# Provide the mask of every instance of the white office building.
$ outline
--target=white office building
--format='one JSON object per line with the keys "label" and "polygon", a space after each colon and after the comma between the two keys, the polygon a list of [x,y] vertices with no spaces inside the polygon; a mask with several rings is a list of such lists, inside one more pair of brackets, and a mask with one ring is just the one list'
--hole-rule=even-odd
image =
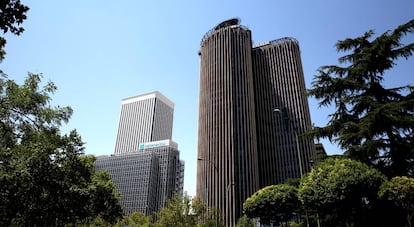
{"label": "white office building", "polygon": [[174,103],[156,90],[155,92],[148,93],[123,99],[121,103],[121,110],[114,154],[119,154],[137,151],[139,150],[138,144],[142,143],[170,139],[172,138],[173,119]]}

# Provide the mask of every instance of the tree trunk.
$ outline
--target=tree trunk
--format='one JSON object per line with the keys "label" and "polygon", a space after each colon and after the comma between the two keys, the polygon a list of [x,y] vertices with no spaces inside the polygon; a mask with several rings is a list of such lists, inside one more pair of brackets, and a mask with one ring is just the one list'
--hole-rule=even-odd
{"label": "tree trunk", "polygon": [[407,214],[407,218],[406,216],[407,220],[407,226],[409,227],[413,226],[411,224],[411,219],[412,221],[413,214]]}

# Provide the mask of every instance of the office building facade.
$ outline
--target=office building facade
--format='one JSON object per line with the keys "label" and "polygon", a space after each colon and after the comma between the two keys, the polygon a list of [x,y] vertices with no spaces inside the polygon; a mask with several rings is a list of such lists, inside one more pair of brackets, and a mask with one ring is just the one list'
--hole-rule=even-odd
{"label": "office building facade", "polygon": [[158,191],[157,191],[159,171],[159,159],[158,154],[150,151],[145,152],[132,152],[118,155],[102,156],[98,156],[94,164],[94,167],[96,171],[104,170],[108,172],[116,187],[116,191],[120,194],[120,204],[125,214],[128,215],[135,211],[141,212],[146,215],[152,215],[153,212],[157,210],[158,204]]}
{"label": "office building facade", "polygon": [[234,20],[229,20],[218,25],[205,35],[201,44],[199,115],[197,179],[197,195],[203,198],[208,206],[218,208],[224,215],[227,226],[234,224],[241,215],[243,201],[259,189],[259,180],[256,132],[252,62],[252,51],[250,30],[240,25]]}
{"label": "office building facade", "polygon": [[120,204],[123,208],[125,213],[128,215],[135,211],[139,211],[146,215],[151,215],[166,205],[166,198],[170,198],[175,194],[182,195],[183,187],[183,175],[178,174],[184,172],[184,163],[180,161],[178,148],[176,143],[170,140],[164,140],[145,143],[141,143],[139,151],[116,155],[106,156],[99,156],[95,163],[95,170],[107,170],[116,187],[116,191],[121,194]]}
{"label": "office building facade", "polygon": [[170,140],[163,140],[161,141],[156,141],[145,143],[141,143],[139,152],[149,152],[156,153],[158,157],[158,162],[159,166],[158,171],[158,183],[157,188],[158,192],[157,205],[157,210],[165,206],[167,198],[171,198],[175,194],[182,195],[184,179],[183,180],[184,175],[179,175],[184,172],[184,165],[180,158],[179,154],[178,145],[174,142]]}
{"label": "office building facade", "polygon": [[121,111],[119,120],[119,124],[114,153],[117,154],[132,152],[137,151],[140,143],[169,139],[173,138],[172,137],[173,119],[174,103],[156,90],[155,92],[148,93],[123,99],[121,103]]}
{"label": "office building facade", "polygon": [[264,43],[253,47],[253,66],[256,116],[257,126],[256,130],[257,136],[259,163],[260,188],[274,184],[283,183],[288,179],[295,178],[299,178],[311,169],[311,161],[313,160],[315,151],[313,140],[308,138],[302,137],[304,133],[312,127],[304,77],[302,66],[298,41],[292,38],[282,38]]}
{"label": "office building facade", "polygon": [[120,119],[114,154],[109,156],[101,156],[96,159],[95,166],[95,170],[106,170],[110,174],[112,181],[116,184],[116,189],[121,195],[120,203],[127,215],[135,211],[141,212],[147,215],[152,215],[161,208],[165,206],[166,200],[176,194],[182,196],[184,180],[184,162],[180,159],[178,145],[171,140],[173,123],[173,117],[174,103],[159,92],[153,92],[127,98],[122,100]]}
{"label": "office building facade", "polygon": [[200,54],[200,84],[197,175],[197,195],[203,198],[208,206],[218,208],[224,216],[226,226],[234,226],[242,213],[242,205],[245,199],[264,186],[280,183],[289,178],[297,178],[309,169],[309,162],[314,152],[311,140],[302,139],[301,134],[311,126],[298,42],[293,39],[283,39],[252,47],[251,31],[240,24],[238,19],[231,19],[221,23],[205,34],[201,42]]}

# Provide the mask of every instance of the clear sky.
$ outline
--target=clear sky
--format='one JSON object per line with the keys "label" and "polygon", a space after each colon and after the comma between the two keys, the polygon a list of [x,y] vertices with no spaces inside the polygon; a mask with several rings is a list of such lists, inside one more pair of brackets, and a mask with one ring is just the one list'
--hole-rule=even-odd
{"label": "clear sky", "polygon": [[[329,0],[284,0],[260,0],[256,1],[218,0],[201,1],[161,0],[142,1],[134,0],[109,1],[105,0],[81,0],[63,1],[49,0],[33,1],[23,0],[30,8],[27,19],[24,23],[25,32],[19,37],[7,35],[6,58],[0,65],[2,70],[18,83],[22,83],[28,72],[43,73],[44,79],[52,81],[59,87],[53,98],[53,105],[70,106],[74,109],[74,114],[68,125],[64,126],[63,132],[76,128],[86,143],[86,154],[109,155],[114,149],[122,98],[158,90],[175,103],[173,140],[178,143],[182,159],[186,162],[184,190],[195,196],[196,175],[199,78],[199,58],[197,54],[201,39],[206,32],[222,21],[234,17],[239,17],[242,24],[251,29],[254,44],[284,37],[293,37],[299,40],[306,82],[308,89],[317,69],[323,65],[336,64],[339,56],[333,45],[339,40],[359,36],[371,28],[380,34],[414,18],[414,0]],[[414,85],[413,69],[414,61],[413,57],[406,61],[400,61],[394,70],[387,74],[386,82],[387,86]],[[311,115],[314,124],[322,127],[326,122],[330,109],[318,109],[316,100],[309,99]],[[323,141],[329,155],[342,153],[336,146]],[[413,34],[405,42],[414,42]]]}

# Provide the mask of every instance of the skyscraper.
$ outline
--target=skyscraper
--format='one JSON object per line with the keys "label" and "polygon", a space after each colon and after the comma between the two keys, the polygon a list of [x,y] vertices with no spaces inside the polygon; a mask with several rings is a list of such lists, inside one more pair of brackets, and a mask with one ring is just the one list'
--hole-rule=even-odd
{"label": "skyscraper", "polygon": [[280,183],[289,178],[295,178],[309,170],[309,162],[314,152],[312,140],[302,138],[301,134],[311,125],[298,44],[294,39],[288,38],[273,41],[253,47],[250,30],[240,24],[238,19],[231,19],[221,23],[205,34],[201,42],[200,54],[200,84],[197,183],[197,195],[203,198],[208,206],[218,208],[225,218],[226,226],[233,226],[241,215],[243,202],[260,188],[272,184]]}
{"label": "skyscraper", "polygon": [[115,184],[117,190],[121,195],[120,203],[127,215],[137,210],[147,215],[151,215],[165,205],[166,199],[171,197],[174,194],[182,195],[184,178],[184,162],[179,159],[179,152],[177,143],[173,142],[171,138],[173,122],[173,117],[174,103],[157,91],[123,99],[122,104],[117,137],[114,155],[106,156],[99,156],[95,163],[95,170],[106,170]]}
{"label": "skyscraper", "polygon": [[121,110],[115,148],[115,154],[137,151],[139,143],[168,139],[172,138],[173,119],[174,103],[156,90],[155,92],[148,93],[123,99],[121,103]]}
{"label": "skyscraper", "polygon": [[208,206],[218,208],[223,214],[226,219],[226,226],[235,224],[242,211],[242,207],[244,200],[255,192],[259,187],[259,179],[254,98],[251,37],[250,30],[238,24],[238,19],[233,19],[219,24],[205,35],[202,40],[200,54],[201,58],[200,75],[199,118],[198,141],[197,186],[197,195],[203,198]]}
{"label": "skyscraper", "polygon": [[313,140],[302,136],[306,130],[310,129],[311,122],[304,77],[302,66],[298,41],[292,38],[283,38],[264,43],[253,47],[253,66],[256,116],[257,126],[257,137],[259,164],[260,188],[270,185],[279,183],[283,183],[290,178],[299,178],[306,172],[310,170],[315,150]]}

